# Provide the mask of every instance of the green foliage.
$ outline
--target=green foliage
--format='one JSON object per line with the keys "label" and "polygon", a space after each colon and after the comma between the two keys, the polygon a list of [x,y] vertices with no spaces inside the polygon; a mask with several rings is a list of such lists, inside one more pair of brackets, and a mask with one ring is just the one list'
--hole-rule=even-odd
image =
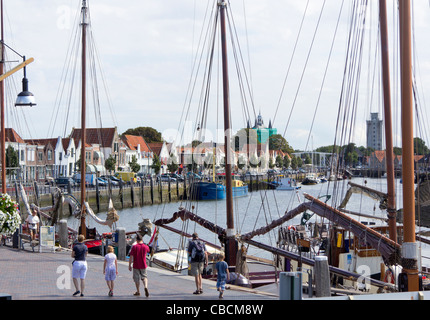
{"label": "green foliage", "polygon": [[[16,168],[19,166],[18,153],[10,144],[6,150],[6,167],[9,168]],[[10,175],[12,175],[15,171],[15,169],[8,169],[7,173]]]}
{"label": "green foliage", "polygon": [[269,149],[272,150],[280,150],[285,153],[291,154],[295,151],[294,150],[289,144],[283,136],[279,134],[275,134],[277,135],[272,135],[269,139]]}
{"label": "green foliage", "polygon": [[161,162],[159,158],[156,154],[154,154],[152,163],[151,168],[154,170],[156,174],[160,174],[159,173],[161,169]]}
{"label": "green foliage", "polygon": [[132,157],[132,161],[128,163],[130,167],[132,172],[136,173],[139,172],[139,171],[141,167],[137,162],[137,160],[136,156],[133,155]]}
{"label": "green foliage", "polygon": [[133,129],[129,129],[122,134],[125,135],[129,135],[142,136],[145,140],[147,143],[158,142],[163,142],[162,135],[162,134],[155,129],[151,127],[138,127]]}
{"label": "green foliage", "polygon": [[111,174],[113,170],[115,172],[116,162],[115,158],[111,154],[108,159],[105,160],[105,166],[106,170],[108,170]]}

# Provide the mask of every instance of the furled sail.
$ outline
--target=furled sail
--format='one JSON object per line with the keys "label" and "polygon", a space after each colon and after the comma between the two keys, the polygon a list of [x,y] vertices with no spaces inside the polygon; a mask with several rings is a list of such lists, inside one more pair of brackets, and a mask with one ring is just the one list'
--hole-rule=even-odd
{"label": "furled sail", "polygon": [[339,206],[340,209],[344,209],[349,201],[350,198],[353,193],[362,194],[369,196],[369,197],[380,202],[380,208],[382,209],[386,209],[387,207],[387,200],[388,196],[387,194],[370,188],[349,182],[350,188],[348,189],[344,199],[340,205]]}
{"label": "furled sail", "polygon": [[179,218],[183,221],[188,219],[195,222],[214,233],[218,234],[221,237],[225,237],[226,233],[225,229],[187,210],[181,207],[179,211],[173,214],[172,218],[168,219],[160,219],[154,222],[155,226],[161,226],[172,223]]}
{"label": "furled sail", "polygon": [[105,221],[96,216],[92,210],[87,202],[84,203],[86,208],[86,212],[93,218],[93,220],[102,225],[104,225],[108,226],[112,229],[113,224],[117,222],[119,219],[119,215],[118,215],[116,210],[113,206],[113,202],[110,198],[109,205],[107,216]]}

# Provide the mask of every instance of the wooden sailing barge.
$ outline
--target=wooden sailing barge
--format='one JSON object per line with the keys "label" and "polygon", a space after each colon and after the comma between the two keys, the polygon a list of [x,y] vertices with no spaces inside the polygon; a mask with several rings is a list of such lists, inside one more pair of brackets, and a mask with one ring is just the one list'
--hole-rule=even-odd
{"label": "wooden sailing barge", "polygon": [[[227,181],[227,228],[225,229],[184,209],[175,213],[171,219],[161,219],[154,222],[155,225],[184,234],[167,226],[178,218],[193,221],[217,235],[226,253],[228,265],[236,267],[236,272],[242,272],[242,265],[247,257],[240,254],[239,246],[250,245],[269,251],[276,256],[275,263],[279,267],[272,277],[272,282],[276,280],[279,271],[288,271],[292,261],[296,261],[299,268],[305,265],[311,266],[315,264],[314,257],[321,254],[329,256],[330,272],[340,279],[334,285],[346,279],[364,280],[377,289],[373,292],[408,291],[416,291],[424,289],[417,263],[418,259],[415,232],[415,209],[413,159],[413,124],[410,37],[410,0],[399,1],[401,31],[402,65],[402,107],[404,160],[403,164],[404,190],[404,217],[402,226],[396,226],[396,213],[392,149],[393,150],[387,42],[386,1],[380,0],[381,37],[383,70],[387,146],[388,186],[388,193],[383,195],[375,191],[365,190],[376,195],[387,208],[387,215],[388,226],[368,226],[353,219],[347,214],[305,193],[306,201],[296,208],[285,213],[284,216],[267,226],[242,235],[236,234],[233,219],[233,207],[231,199],[231,182]],[[229,90],[225,28],[225,20],[226,2],[219,2],[220,23],[222,44],[224,108],[224,127],[226,131],[230,129],[229,106]],[[281,227],[302,213],[305,225],[309,215],[307,211],[311,212],[330,221],[327,226],[315,223],[311,234],[304,231],[303,225]],[[275,247],[252,240],[255,236],[264,234],[279,227],[278,247]],[[362,259],[364,263],[372,263],[374,268],[364,276],[356,272],[357,268],[350,261]],[[230,150],[230,139],[226,134],[225,139],[226,151]],[[231,166],[226,164],[226,178],[230,177]],[[355,184],[354,188],[361,188]]]}

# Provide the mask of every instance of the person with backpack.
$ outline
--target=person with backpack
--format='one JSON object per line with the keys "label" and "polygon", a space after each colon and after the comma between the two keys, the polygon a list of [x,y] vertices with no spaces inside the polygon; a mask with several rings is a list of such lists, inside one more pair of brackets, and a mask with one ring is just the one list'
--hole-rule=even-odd
{"label": "person with backpack", "polygon": [[188,253],[190,258],[191,266],[191,275],[195,276],[196,290],[193,294],[203,294],[202,283],[202,276],[204,268],[208,265],[208,254],[206,250],[206,247],[204,242],[198,238],[198,234],[193,232],[192,238],[189,242],[188,247]]}

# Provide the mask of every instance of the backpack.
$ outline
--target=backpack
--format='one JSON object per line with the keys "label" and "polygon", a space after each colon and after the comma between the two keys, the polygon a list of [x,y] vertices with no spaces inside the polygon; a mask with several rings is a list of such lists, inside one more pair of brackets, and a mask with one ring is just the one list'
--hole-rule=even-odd
{"label": "backpack", "polygon": [[200,241],[196,240],[198,241],[193,241],[193,245],[194,243],[191,253],[191,257],[193,261],[198,262],[203,262],[205,259],[204,244]]}

